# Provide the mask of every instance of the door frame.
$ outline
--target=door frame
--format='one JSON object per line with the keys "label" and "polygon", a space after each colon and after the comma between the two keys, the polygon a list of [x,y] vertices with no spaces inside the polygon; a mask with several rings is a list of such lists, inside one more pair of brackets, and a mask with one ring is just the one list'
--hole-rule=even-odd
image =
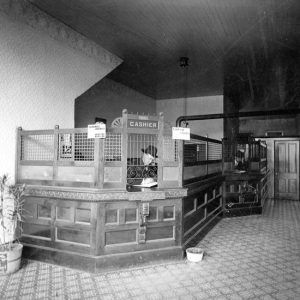
{"label": "door frame", "polygon": [[[299,173],[298,180],[298,194],[300,194],[300,137],[296,138],[297,137],[291,137],[285,136],[287,137],[277,138],[273,138],[273,177],[273,199],[275,199],[275,183],[276,185],[275,178],[275,155],[276,157],[275,146],[276,142],[283,142],[294,141],[298,141],[298,153],[299,151],[298,160],[298,169]],[[300,199],[297,200],[300,201]]]}

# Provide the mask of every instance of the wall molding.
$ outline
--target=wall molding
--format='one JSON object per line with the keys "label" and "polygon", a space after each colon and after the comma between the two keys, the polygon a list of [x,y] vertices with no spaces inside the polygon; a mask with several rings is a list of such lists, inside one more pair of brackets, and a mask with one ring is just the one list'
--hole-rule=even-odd
{"label": "wall molding", "polygon": [[39,30],[47,34],[52,38],[58,41],[65,43],[70,47],[83,53],[89,57],[95,58],[103,64],[116,67],[123,61],[121,59],[79,33],[45,13],[33,5],[26,0],[0,0],[0,12],[4,13],[13,20],[24,23],[34,29]]}
{"label": "wall molding", "polygon": [[75,191],[68,188],[64,188],[40,186],[28,186],[26,189],[25,196],[30,197],[35,197],[50,198],[70,200],[78,200],[90,202],[109,201],[125,200],[130,201],[147,201],[167,199],[176,198],[181,198],[187,196],[187,190],[183,188],[171,189],[166,189],[163,191],[155,191],[149,190],[137,192],[118,191],[94,190],[85,190]]}

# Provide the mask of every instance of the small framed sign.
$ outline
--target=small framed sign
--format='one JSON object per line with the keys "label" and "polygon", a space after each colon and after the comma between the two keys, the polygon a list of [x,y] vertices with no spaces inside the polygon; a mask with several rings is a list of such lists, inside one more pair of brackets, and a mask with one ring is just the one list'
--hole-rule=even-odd
{"label": "small framed sign", "polygon": [[172,139],[186,140],[190,140],[190,128],[178,127],[172,127]]}
{"label": "small framed sign", "polygon": [[97,123],[90,125],[88,125],[88,138],[106,138],[106,124],[105,124],[102,122],[97,122]]}

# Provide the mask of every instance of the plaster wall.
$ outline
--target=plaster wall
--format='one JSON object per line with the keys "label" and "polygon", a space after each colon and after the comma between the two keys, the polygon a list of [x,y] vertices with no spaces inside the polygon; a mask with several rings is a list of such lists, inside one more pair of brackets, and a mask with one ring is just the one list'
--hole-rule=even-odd
{"label": "plaster wall", "polygon": [[265,136],[267,131],[282,131],[284,136],[290,136],[299,135],[297,119],[284,117],[278,118],[274,117],[271,119],[262,119],[254,118],[240,119],[239,126],[239,132],[251,132],[255,136]]}
{"label": "plaster wall", "polygon": [[95,118],[98,117],[106,119],[108,127],[115,118],[122,116],[122,110],[126,108],[128,113],[151,114],[156,114],[156,105],[155,100],[121,84],[105,78],[98,83],[82,95],[75,100],[75,127],[87,127],[88,124],[92,124],[95,122]]}
{"label": "plaster wall", "polygon": [[[7,173],[14,182],[15,159],[16,129],[20,125],[24,130],[45,129],[52,129],[57,123],[62,128],[74,128],[74,99],[103,77],[120,63],[116,60],[102,62],[95,56],[76,48],[76,42],[80,41],[74,32],[70,33],[69,29],[55,20],[32,7],[25,1],[1,1],[0,6],[0,102],[1,106],[0,113],[0,175]],[[73,47],[66,43],[67,38],[72,39]],[[87,46],[88,42],[81,39]]]}
{"label": "plaster wall", "polygon": [[[186,100],[182,98],[175,99],[171,99],[157,100],[157,104],[156,108],[157,112],[163,112],[165,121],[170,123],[171,126],[175,126],[177,117],[185,115],[185,109],[186,111],[186,115],[201,115],[219,113],[223,113],[223,95],[217,95],[213,96],[209,96],[188,98]],[[215,120],[188,121],[192,133],[197,134],[203,136],[207,136],[211,138],[220,139],[223,137],[223,119],[213,119]],[[186,108],[185,105],[185,100],[186,102]]]}

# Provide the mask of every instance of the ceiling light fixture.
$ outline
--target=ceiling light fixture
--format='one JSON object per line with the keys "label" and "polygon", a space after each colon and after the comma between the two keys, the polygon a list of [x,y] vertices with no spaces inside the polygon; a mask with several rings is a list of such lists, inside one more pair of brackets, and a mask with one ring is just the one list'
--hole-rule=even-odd
{"label": "ceiling light fixture", "polygon": [[[184,75],[183,86],[184,95],[183,100],[184,98],[184,110],[183,115],[186,116],[187,114],[187,99],[188,81],[188,74],[189,58],[187,57],[180,57],[179,64],[181,68],[183,68]],[[188,126],[188,122],[184,121],[182,122],[186,127]]]}

